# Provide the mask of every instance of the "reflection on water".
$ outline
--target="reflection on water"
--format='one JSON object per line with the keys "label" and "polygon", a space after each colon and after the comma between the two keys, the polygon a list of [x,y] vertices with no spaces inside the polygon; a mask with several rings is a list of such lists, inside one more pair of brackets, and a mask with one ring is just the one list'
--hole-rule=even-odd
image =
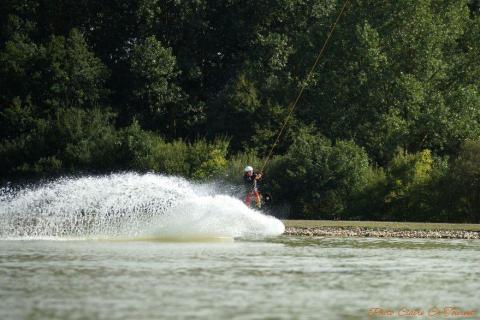
{"label": "reflection on water", "polygon": [[285,319],[366,319],[370,308],[382,308],[397,311],[403,308],[428,310],[434,307],[455,306],[464,310],[480,310],[480,240],[386,239],[350,238],[299,238],[286,236],[271,239],[238,241],[231,243],[176,243],[145,241],[0,241],[0,319],[188,319],[192,318],[217,319],[231,318],[240,319],[260,318]]}

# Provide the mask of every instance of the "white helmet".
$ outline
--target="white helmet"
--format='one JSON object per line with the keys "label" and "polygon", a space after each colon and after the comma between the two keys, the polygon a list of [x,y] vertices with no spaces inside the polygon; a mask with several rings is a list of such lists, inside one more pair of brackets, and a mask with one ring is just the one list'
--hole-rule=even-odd
{"label": "white helmet", "polygon": [[253,167],[250,166],[246,166],[244,170],[244,172],[246,172],[253,171]]}

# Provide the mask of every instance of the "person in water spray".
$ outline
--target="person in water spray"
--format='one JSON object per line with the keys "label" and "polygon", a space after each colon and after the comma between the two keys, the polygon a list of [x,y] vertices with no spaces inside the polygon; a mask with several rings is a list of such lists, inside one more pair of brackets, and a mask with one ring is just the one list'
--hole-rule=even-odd
{"label": "person in water spray", "polygon": [[258,190],[258,183],[262,177],[262,173],[255,173],[252,166],[246,166],[244,170],[244,177],[243,177],[247,192],[245,200],[245,204],[250,208],[252,197],[254,197],[256,205],[259,209],[261,206],[261,196]]}

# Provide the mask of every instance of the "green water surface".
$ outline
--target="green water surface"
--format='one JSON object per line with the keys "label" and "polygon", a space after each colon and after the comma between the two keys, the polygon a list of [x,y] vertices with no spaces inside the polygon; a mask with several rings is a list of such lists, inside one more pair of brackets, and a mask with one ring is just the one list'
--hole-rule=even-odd
{"label": "green water surface", "polygon": [[[284,236],[270,239],[240,240],[232,242],[185,242],[181,243],[148,241],[58,241],[42,240],[0,241],[0,319],[368,319],[371,307],[397,312],[393,317],[370,317],[371,319],[400,318],[397,313],[403,308],[423,310],[426,314],[432,308],[456,307],[462,310],[478,310],[474,318],[480,318],[480,240],[385,239],[361,238],[308,238]],[[455,318],[443,316],[431,317],[426,316],[413,318]]]}

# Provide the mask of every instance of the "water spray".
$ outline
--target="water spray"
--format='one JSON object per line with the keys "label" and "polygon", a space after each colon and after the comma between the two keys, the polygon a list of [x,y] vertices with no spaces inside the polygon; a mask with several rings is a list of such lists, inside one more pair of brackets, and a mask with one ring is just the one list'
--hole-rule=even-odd
{"label": "water spray", "polygon": [[0,189],[0,239],[148,239],[217,238],[258,237],[280,235],[284,230],[284,224],[277,219],[246,207],[240,200],[228,195],[219,194],[218,189],[214,184],[194,184],[182,178],[150,174],[123,173],[97,177],[64,178],[41,184],[37,186],[14,189],[7,187]]}

